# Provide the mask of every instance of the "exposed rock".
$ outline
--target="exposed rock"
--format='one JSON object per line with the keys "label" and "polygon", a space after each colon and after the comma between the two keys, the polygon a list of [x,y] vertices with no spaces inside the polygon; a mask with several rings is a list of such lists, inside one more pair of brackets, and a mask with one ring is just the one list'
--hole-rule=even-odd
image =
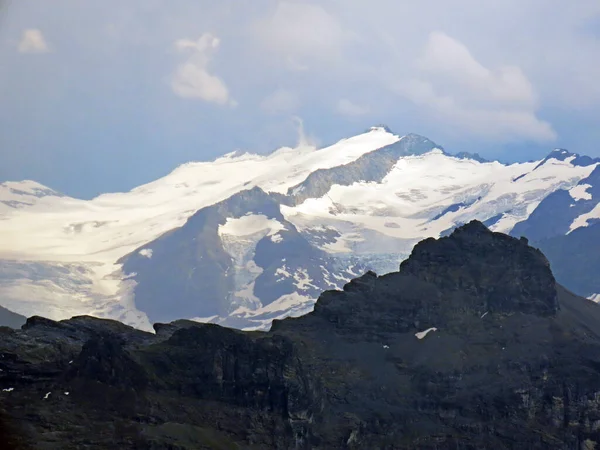
{"label": "exposed rock", "polygon": [[473,299],[474,305],[483,311],[502,312],[508,313],[517,311],[539,314],[554,314],[558,307],[555,281],[546,258],[539,250],[529,247],[526,239],[517,240],[501,233],[492,233],[479,221],[473,221],[453,231],[450,236],[439,239],[426,239],[415,246],[410,258],[404,261],[399,268],[402,273],[411,274],[442,289],[460,290],[469,294]]}
{"label": "exposed rock", "polygon": [[[351,276],[347,270],[337,270],[336,259],[309,242],[280,212],[280,206],[271,195],[256,187],[238,193],[223,202],[201,209],[188,220],[185,225],[145,245],[141,254],[139,249],[122,259],[124,270],[136,283],[134,289],[137,307],[146,312],[151,320],[169,321],[182,317],[226,317],[226,325],[248,327],[252,322],[246,317],[238,322],[232,312],[241,307],[251,311],[269,305],[285,295],[297,294],[314,301],[322,290],[318,286],[341,287]],[[240,247],[247,243],[246,248],[226,248],[227,239],[219,234],[219,229],[231,219],[239,219],[249,216],[261,216],[281,226],[275,239],[266,229],[232,240]],[[270,322],[268,313],[255,316],[256,323]],[[281,317],[282,311],[273,310],[274,317]],[[334,272],[339,278],[327,277]],[[148,251],[153,257],[147,258]],[[243,296],[237,297],[241,290]]]}
{"label": "exposed rock", "polygon": [[323,292],[313,312],[300,318],[275,321],[270,333],[245,333],[216,326],[183,321],[155,325],[156,334],[145,333],[114,322],[83,317],[57,323],[34,317],[19,331],[3,328],[0,343],[0,426],[9,427],[13,442],[44,449],[106,448],[183,449],[572,449],[593,448],[600,439],[600,306],[570,293],[556,284],[544,256],[522,240],[491,232],[474,221],[454,231],[449,237],[421,242],[399,272],[379,277],[371,271],[345,285],[344,290]]}
{"label": "exposed rock", "polygon": [[482,157],[477,153],[463,152],[459,152],[453,156],[460,159],[471,159],[478,162],[483,163],[491,162]]}

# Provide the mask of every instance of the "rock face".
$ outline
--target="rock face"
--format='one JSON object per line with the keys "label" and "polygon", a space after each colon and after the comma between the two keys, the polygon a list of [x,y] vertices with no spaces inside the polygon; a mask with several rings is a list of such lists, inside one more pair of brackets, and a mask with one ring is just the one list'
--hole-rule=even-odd
{"label": "rock face", "polygon": [[449,237],[425,240],[416,245],[410,258],[404,261],[400,267],[401,272],[413,275],[446,290],[463,290],[474,299],[473,307],[479,307],[482,311],[499,312],[519,311],[543,315],[554,314],[558,307],[555,281],[546,258],[539,250],[532,249],[525,238],[518,241],[500,233],[491,233],[481,222],[473,221],[458,229]]}
{"label": "rock face", "polygon": [[571,294],[555,282],[545,257],[525,241],[488,231],[481,223],[471,222],[443,239],[422,241],[398,272],[379,277],[371,271],[345,285],[343,290],[322,293],[312,314],[274,322],[271,332],[242,332],[213,325],[181,321],[155,325],[155,334],[146,333],[112,321],[82,317],[60,322],[31,317],[20,331],[3,328],[0,343],[0,431],[13,448],[71,449],[80,448],[208,449],[591,449],[600,443],[600,353],[600,306]]}

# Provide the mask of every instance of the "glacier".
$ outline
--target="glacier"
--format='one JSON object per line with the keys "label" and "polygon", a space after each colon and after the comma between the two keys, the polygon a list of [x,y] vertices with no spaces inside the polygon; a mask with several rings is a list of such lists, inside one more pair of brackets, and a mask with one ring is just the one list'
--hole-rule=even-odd
{"label": "glacier", "polygon": [[[585,211],[573,217],[565,234],[600,220],[600,207],[592,197],[592,184],[580,184],[595,172],[600,162],[557,150],[541,161],[507,164],[464,155],[451,156],[440,146],[417,135],[399,136],[380,126],[321,149],[305,145],[295,148],[284,147],[268,155],[230,153],[211,162],[193,162],[182,165],[164,177],[127,192],[103,194],[89,201],[67,197],[33,181],[0,183],[0,305],[25,316],[40,315],[56,320],[83,314],[116,319],[144,330],[151,330],[151,322],[170,320],[170,310],[190,319],[246,329],[268,329],[273,320],[307,313],[322,290],[340,288],[350,279],[369,269],[382,273],[396,270],[400,261],[408,256],[415,243],[427,237],[438,237],[475,218],[493,230],[509,233],[520,223],[526,223],[544,200],[554,193],[566,191],[573,202],[587,202]],[[202,271],[213,275],[203,279]]]}

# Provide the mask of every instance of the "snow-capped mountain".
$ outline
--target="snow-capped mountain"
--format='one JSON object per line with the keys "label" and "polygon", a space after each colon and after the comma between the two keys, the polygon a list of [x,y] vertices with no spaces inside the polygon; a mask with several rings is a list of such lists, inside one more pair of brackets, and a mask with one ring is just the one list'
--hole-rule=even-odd
{"label": "snow-capped mountain", "polygon": [[[417,135],[398,136],[379,126],[366,132],[321,149],[311,147],[283,148],[269,155],[229,154],[210,162],[187,163],[163,178],[125,193],[104,194],[88,202],[62,196],[43,186],[26,182],[30,189],[17,189],[14,184],[0,184],[0,198],[5,206],[0,212],[0,305],[23,315],[39,314],[56,320],[81,314],[114,318],[146,330],[152,322],[189,318],[249,329],[267,329],[273,319],[308,312],[321,291],[338,287],[370,268],[380,273],[395,270],[417,241],[446,234],[456,226],[477,218],[497,232],[524,231],[525,235],[573,233],[600,218],[594,181],[600,161],[557,150],[541,161],[506,165],[469,154],[450,155],[434,142]],[[575,206],[569,208],[569,219],[547,232],[550,223],[534,224],[541,208],[565,191]]]}
{"label": "snow-capped mountain", "polygon": [[600,167],[597,161],[575,156],[561,149],[559,152],[576,163],[590,164],[596,167],[589,176],[582,179],[575,187],[559,189],[547,196],[526,220],[516,225],[512,231],[513,235],[527,235],[548,257],[557,280],[578,294],[598,301],[600,289]]}
{"label": "snow-capped mountain", "polygon": [[29,180],[25,180],[20,182],[10,182],[0,183],[0,214],[5,213],[13,209],[26,208],[46,201],[50,198],[61,197],[61,194],[36,182]]}

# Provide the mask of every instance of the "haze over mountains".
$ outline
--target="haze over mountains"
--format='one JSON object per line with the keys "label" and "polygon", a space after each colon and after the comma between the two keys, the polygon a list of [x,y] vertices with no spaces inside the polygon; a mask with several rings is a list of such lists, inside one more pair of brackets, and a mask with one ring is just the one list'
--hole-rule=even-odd
{"label": "haze over mountains", "polygon": [[600,250],[600,160],[557,149],[540,161],[510,164],[484,161],[479,155],[446,153],[441,146],[419,135],[398,136],[382,126],[324,148],[282,148],[269,155],[229,154],[210,162],[184,164],[165,177],[125,193],[104,194],[90,201],[69,198],[32,181],[3,183],[0,188],[0,305],[25,316],[39,315],[57,320],[83,314],[116,319],[148,331],[153,323],[185,318],[206,321],[244,329],[268,329],[273,319],[309,313],[321,291],[342,287],[345,283],[370,269],[380,274],[393,271],[420,239],[448,235],[455,227],[477,218],[494,231],[523,235],[546,253],[560,283],[580,295],[591,298],[600,292]]}

